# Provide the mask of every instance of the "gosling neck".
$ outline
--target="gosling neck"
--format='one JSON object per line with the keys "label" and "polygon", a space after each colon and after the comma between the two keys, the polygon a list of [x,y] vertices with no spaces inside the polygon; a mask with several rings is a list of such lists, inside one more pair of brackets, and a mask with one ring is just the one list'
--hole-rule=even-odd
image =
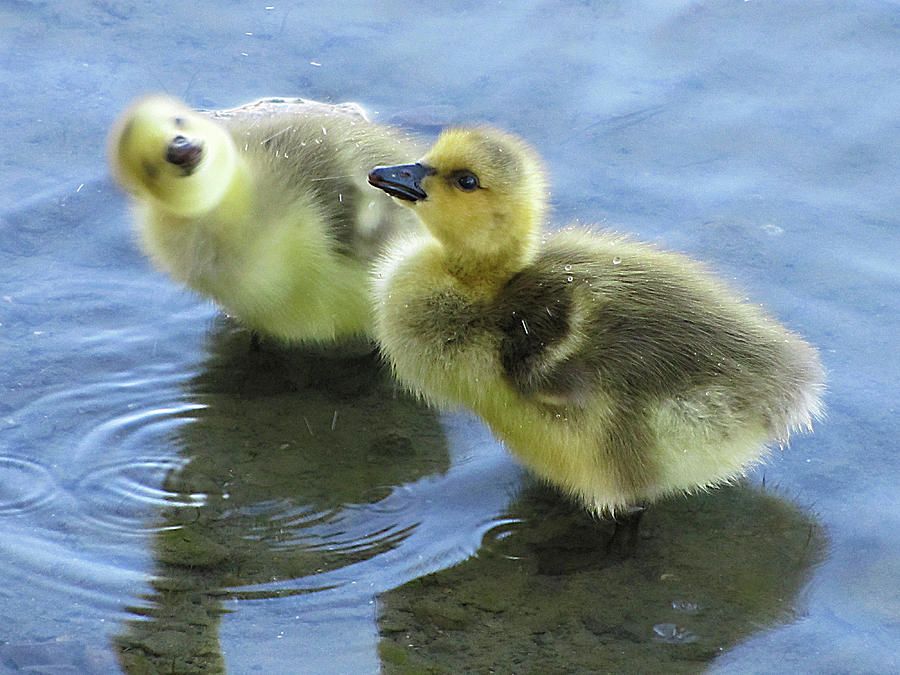
{"label": "gosling neck", "polygon": [[253,207],[253,178],[249,169],[241,157],[236,157],[231,177],[220,201],[213,210],[220,220],[227,222],[238,221],[245,217]]}
{"label": "gosling neck", "polygon": [[540,234],[536,231],[531,231],[524,237],[511,239],[502,247],[491,248],[468,246],[451,246],[441,241],[442,263],[445,271],[467,290],[471,295],[481,297],[490,297],[496,294],[510,279],[533,261],[536,256]]}

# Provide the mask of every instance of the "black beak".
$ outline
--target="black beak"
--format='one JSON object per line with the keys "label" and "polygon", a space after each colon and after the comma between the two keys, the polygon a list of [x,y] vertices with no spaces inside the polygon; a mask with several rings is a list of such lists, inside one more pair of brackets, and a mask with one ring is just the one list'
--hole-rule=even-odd
{"label": "black beak", "polygon": [[174,137],[167,147],[166,156],[166,161],[180,168],[185,175],[190,175],[199,165],[203,155],[203,145],[198,141],[194,141],[180,135]]}
{"label": "black beak", "polygon": [[426,199],[427,195],[421,188],[421,180],[425,177],[435,173],[434,169],[418,163],[414,164],[384,167],[377,167],[368,174],[368,183],[384,191],[391,196],[408,201],[413,202]]}

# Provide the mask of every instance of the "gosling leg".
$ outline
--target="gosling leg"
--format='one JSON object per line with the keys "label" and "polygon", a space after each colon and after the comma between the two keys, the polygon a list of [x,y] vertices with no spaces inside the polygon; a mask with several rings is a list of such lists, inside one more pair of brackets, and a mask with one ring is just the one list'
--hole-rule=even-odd
{"label": "gosling leg", "polygon": [[624,558],[631,557],[635,550],[637,544],[640,524],[646,509],[645,505],[634,505],[628,507],[625,512],[616,516],[614,523],[614,529],[608,545],[608,554]]}
{"label": "gosling leg", "polygon": [[261,339],[260,335],[257,331],[253,330],[250,334],[250,353],[259,353],[261,350]]}

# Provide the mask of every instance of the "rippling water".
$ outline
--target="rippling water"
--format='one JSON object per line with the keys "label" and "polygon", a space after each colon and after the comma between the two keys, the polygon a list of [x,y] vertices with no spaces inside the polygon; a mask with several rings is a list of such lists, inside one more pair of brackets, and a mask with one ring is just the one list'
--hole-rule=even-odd
{"label": "rippling water", "polygon": [[[0,516],[4,523],[0,575],[8,583],[3,611],[7,661],[19,667],[66,664],[98,673],[121,666],[136,669],[196,651],[207,668],[221,667],[219,635],[278,639],[302,629],[306,635],[291,658],[333,660],[334,637],[310,638],[328,624],[342,633],[345,668],[374,662],[372,602],[375,594],[471,555],[494,512],[512,493],[518,473],[484,431],[471,436],[465,415],[440,422],[435,414],[398,391],[374,354],[337,356],[285,349],[272,343],[252,350],[248,334],[214,310],[147,272],[123,231],[124,205],[110,186],[100,183],[67,198],[10,215],[7,222],[36,242],[26,256],[13,256],[20,274],[10,280],[4,326],[18,334],[3,370],[10,389],[2,421],[6,453],[0,455]],[[449,442],[456,424],[473,440],[464,452],[486,451],[473,465],[472,454],[458,456],[451,472]],[[95,247],[111,229],[121,231],[120,251]],[[486,483],[489,488],[473,501],[465,490]],[[44,261],[58,251],[48,279]],[[67,242],[89,242],[63,255]],[[18,598],[16,586],[29,588],[28,598]],[[48,621],[52,607],[67,608]],[[262,601],[284,599],[277,609]],[[280,651],[271,667],[289,657]],[[224,611],[234,618],[219,626]],[[490,471],[488,481],[471,474]],[[94,259],[109,256],[106,268]]]}
{"label": "rippling water", "polygon": [[[2,171],[0,217],[0,671],[101,673],[177,667],[184,672],[366,672],[442,667],[521,672],[609,669],[748,672],[897,672],[900,629],[896,412],[898,397],[898,144],[900,5],[879,1],[618,3],[540,1],[431,8],[392,3],[147,5],[76,0],[70,3],[18,2],[0,8]],[[634,557],[608,552],[610,529],[533,486],[477,421],[463,413],[438,416],[398,392],[373,356],[308,353],[267,344],[255,352],[241,327],[153,272],[133,246],[126,204],[106,176],[103,139],[113,119],[135,95],[161,89],[214,109],[273,94],[361,102],[385,120],[431,135],[447,123],[485,120],[524,134],[543,152],[552,173],[555,217],[610,224],[703,259],[820,347],[829,372],[828,419],[741,487],[659,505],[645,517]]]}

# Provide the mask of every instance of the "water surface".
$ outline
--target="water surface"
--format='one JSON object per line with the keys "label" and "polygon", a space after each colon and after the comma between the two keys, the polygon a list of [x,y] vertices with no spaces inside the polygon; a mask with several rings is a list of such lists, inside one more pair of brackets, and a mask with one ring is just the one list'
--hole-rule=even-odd
{"label": "water surface", "polygon": [[[405,3],[196,3],[172,5],[79,1],[6,3],[1,9],[0,298],[0,667],[6,671],[109,672],[171,662],[188,672],[367,672],[467,665],[511,672],[609,668],[736,672],[896,672],[900,667],[900,561],[897,433],[900,134],[900,5],[887,1],[594,3],[541,1],[424,7]],[[544,155],[553,179],[554,221],[597,222],[700,258],[819,347],[829,373],[828,418],[739,486],[692,501],[668,501],[650,513],[635,558],[609,558],[603,545],[605,529],[534,486],[478,422],[464,413],[437,415],[397,392],[375,359],[307,353],[271,345],[254,353],[242,328],[153,271],[134,246],[127,206],[108,178],[103,157],[107,128],[134,96],[164,90],[198,107],[223,108],[272,94],[361,103],[378,118],[429,135],[448,123],[486,121],[525,135]]]}

